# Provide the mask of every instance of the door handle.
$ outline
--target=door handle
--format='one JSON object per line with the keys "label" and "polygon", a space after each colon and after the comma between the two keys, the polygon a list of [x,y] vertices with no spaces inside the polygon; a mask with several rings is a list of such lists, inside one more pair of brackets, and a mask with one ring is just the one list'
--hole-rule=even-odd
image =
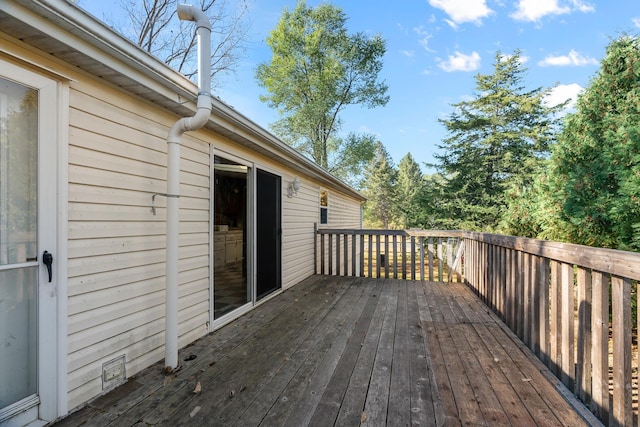
{"label": "door handle", "polygon": [[52,270],[53,258],[52,254],[45,250],[43,254],[43,261],[42,259],[43,264],[47,267],[48,275],[48,282],[52,282]]}

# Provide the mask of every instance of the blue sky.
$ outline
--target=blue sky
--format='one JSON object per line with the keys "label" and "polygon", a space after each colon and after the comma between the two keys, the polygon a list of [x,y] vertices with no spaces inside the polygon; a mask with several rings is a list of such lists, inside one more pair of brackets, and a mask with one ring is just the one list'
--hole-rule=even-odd
{"label": "blue sky", "polygon": [[[434,162],[433,155],[447,132],[437,119],[447,117],[452,111],[451,104],[467,99],[474,93],[476,73],[492,73],[494,56],[497,51],[508,54],[521,49],[527,71],[524,83],[530,89],[558,84],[553,97],[559,102],[576,95],[596,73],[608,43],[622,33],[637,35],[640,31],[640,3],[636,0],[401,0],[395,1],[333,0],[332,4],[342,9],[349,19],[347,25],[349,32],[379,33],[388,43],[381,77],[389,86],[390,102],[384,107],[369,109],[350,106],[343,113],[344,124],[341,133],[364,132],[376,135],[383,143],[397,164],[409,151],[420,164]],[[264,41],[285,8],[294,9],[296,0],[249,0],[247,54],[239,65],[236,75],[227,78],[214,94],[266,129],[277,119],[277,114],[258,99],[265,91],[256,84],[254,73],[258,64],[269,60],[271,52]],[[118,13],[112,3],[99,0],[79,0],[78,5],[99,18]],[[315,6],[321,1],[307,0],[307,4]]]}

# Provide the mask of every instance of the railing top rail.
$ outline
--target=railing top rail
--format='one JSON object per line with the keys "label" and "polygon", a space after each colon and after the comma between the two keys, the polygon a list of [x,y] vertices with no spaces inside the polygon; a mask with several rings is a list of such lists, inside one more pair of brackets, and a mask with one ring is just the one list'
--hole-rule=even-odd
{"label": "railing top rail", "polygon": [[463,232],[462,236],[469,239],[528,253],[594,270],[640,281],[640,253],[611,249],[592,247],[588,246],[527,238],[476,232]]}
{"label": "railing top rail", "polygon": [[462,237],[463,232],[459,230],[415,230],[411,229],[407,230],[397,230],[375,229],[347,229],[325,228],[319,228],[316,234],[327,234],[372,235],[402,236],[429,237]]}

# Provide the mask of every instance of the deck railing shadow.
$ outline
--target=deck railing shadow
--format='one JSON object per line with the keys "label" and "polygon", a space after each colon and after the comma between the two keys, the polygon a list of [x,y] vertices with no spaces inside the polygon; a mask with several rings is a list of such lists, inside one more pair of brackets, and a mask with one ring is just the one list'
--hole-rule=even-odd
{"label": "deck railing shadow", "polygon": [[484,233],[458,231],[317,229],[316,234],[316,274],[322,274],[446,282],[463,280],[504,322],[561,381],[572,392],[606,425],[637,425],[639,371],[637,337],[640,321],[636,313],[640,272],[640,253]]}

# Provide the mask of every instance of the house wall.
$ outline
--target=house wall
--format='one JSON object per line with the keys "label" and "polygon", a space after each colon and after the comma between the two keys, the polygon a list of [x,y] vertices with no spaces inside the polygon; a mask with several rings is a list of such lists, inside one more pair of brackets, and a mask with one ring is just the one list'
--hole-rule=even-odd
{"label": "house wall", "polygon": [[[168,128],[175,118],[117,90],[101,84],[86,76],[77,76],[70,91],[68,242],[68,378],[69,408],[73,408],[87,399],[102,392],[102,363],[125,354],[127,377],[161,359],[164,351],[165,236],[166,202],[160,195],[156,199],[156,216],[150,210],[152,193],[166,193],[166,136]],[[192,136],[184,136],[182,149],[179,298],[179,343],[181,347],[208,332],[209,308],[209,144]]]}
{"label": "house wall", "polygon": [[[326,188],[314,183],[309,183],[302,180],[299,194],[291,198],[284,197],[283,244],[283,288],[290,287],[314,273],[314,226],[332,228],[361,228],[360,204],[348,197],[334,190]],[[328,190],[328,224],[320,225],[320,190]],[[286,195],[286,186],[283,191]]]}
{"label": "house wall", "polygon": [[[103,392],[102,367],[104,363],[125,355],[127,378],[164,358],[165,233],[166,201],[163,196],[155,196],[156,215],[151,212],[152,194],[166,192],[166,138],[169,127],[179,118],[89,74],[19,44],[16,40],[13,45],[5,44],[4,49],[26,60],[20,64],[42,73],[40,66],[65,76],[69,83],[68,176],[68,239],[67,282],[59,284],[67,292],[67,408],[71,410]],[[205,130],[185,134],[181,148],[179,302],[179,348],[210,332],[210,259],[213,239],[210,221],[210,198],[211,154],[230,153],[282,177],[283,288],[291,287],[314,272],[313,255],[314,224],[319,222],[319,195],[321,184],[266,157]],[[330,225],[336,227],[360,227],[359,202],[328,188],[330,195]],[[296,175],[301,182],[301,188],[297,195],[287,198],[287,185]]]}

